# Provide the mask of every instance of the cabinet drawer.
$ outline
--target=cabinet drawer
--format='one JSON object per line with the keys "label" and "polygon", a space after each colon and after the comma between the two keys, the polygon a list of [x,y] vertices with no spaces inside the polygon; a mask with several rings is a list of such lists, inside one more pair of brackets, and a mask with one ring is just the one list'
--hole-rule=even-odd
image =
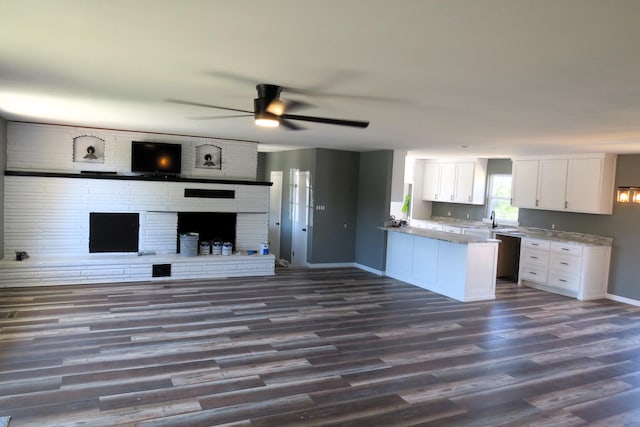
{"label": "cabinet drawer", "polygon": [[582,258],[577,256],[566,256],[553,254],[550,256],[549,267],[550,270],[557,270],[560,272],[569,273],[579,275],[581,270],[581,262]]}
{"label": "cabinet drawer", "polygon": [[579,288],[579,280],[578,276],[569,274],[564,274],[556,272],[550,272],[549,275],[548,285],[567,290],[571,291],[578,292]]}
{"label": "cabinet drawer", "polygon": [[526,265],[531,266],[542,267],[547,268],[549,261],[549,256],[548,252],[524,248],[521,253],[520,263]]}
{"label": "cabinet drawer", "polygon": [[546,284],[547,280],[547,269],[543,268],[525,265],[521,265],[520,269],[520,273],[521,279],[542,284]]}
{"label": "cabinet drawer", "polygon": [[550,241],[546,240],[534,239],[525,238],[527,239],[522,239],[521,245],[526,248],[529,248],[543,250],[549,250],[550,246]]}
{"label": "cabinet drawer", "polygon": [[553,252],[571,255],[577,256],[581,256],[583,251],[583,246],[575,244],[560,242],[552,242],[550,248],[551,251]]}
{"label": "cabinet drawer", "polygon": [[443,226],[440,224],[431,223],[427,223],[425,227],[426,229],[431,230],[441,231],[443,230]]}

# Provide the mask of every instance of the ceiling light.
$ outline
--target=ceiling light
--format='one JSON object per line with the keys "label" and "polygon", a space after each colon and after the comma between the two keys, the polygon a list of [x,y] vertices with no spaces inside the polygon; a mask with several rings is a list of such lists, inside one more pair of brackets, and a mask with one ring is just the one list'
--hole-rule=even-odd
{"label": "ceiling light", "polygon": [[260,113],[257,112],[255,115],[255,124],[262,127],[279,127],[279,118],[275,115],[271,113],[265,111]]}
{"label": "ceiling light", "polygon": [[269,104],[266,109],[266,111],[277,116],[281,116],[284,112],[284,103],[279,99],[273,99]]}

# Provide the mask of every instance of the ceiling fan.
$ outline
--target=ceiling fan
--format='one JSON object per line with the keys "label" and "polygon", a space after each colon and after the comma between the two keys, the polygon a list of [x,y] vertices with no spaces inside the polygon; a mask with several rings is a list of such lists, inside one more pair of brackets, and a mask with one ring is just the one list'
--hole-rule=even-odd
{"label": "ceiling fan", "polygon": [[236,116],[225,116],[225,118],[232,117],[242,117],[254,115],[256,125],[267,127],[276,127],[280,125],[290,130],[300,130],[304,128],[291,121],[302,121],[361,128],[365,128],[369,125],[368,121],[349,120],[330,118],[290,114],[286,111],[293,110],[307,106],[306,102],[294,101],[283,102],[280,98],[283,87],[271,84],[258,84],[256,87],[258,95],[254,100],[254,111],[245,110],[213,105],[174,99],[168,99],[165,101],[179,104],[204,107],[244,113]]}

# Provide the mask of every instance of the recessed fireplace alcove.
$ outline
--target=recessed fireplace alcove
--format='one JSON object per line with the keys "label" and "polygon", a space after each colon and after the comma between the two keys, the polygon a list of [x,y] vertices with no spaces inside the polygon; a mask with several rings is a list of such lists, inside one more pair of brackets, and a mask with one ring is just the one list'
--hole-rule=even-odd
{"label": "recessed fireplace alcove", "polygon": [[199,234],[199,241],[210,241],[217,239],[227,242],[231,242],[234,248],[236,248],[236,213],[218,212],[178,212],[176,252],[179,252],[179,235],[183,233],[195,232]]}

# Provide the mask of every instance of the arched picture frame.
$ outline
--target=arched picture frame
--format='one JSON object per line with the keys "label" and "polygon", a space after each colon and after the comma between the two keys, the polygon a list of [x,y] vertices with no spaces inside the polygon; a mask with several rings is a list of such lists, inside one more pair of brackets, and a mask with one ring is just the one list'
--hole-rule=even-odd
{"label": "arched picture frame", "polygon": [[195,166],[196,168],[213,169],[221,169],[222,163],[221,154],[222,148],[211,144],[204,144],[196,147],[196,161]]}

